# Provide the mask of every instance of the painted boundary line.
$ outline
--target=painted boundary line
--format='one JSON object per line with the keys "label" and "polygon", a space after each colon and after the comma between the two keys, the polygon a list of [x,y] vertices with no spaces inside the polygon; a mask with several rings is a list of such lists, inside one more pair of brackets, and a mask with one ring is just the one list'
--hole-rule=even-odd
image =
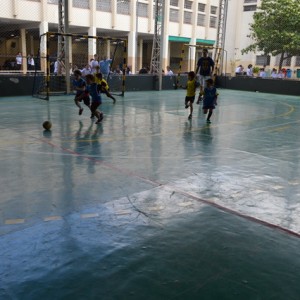
{"label": "painted boundary line", "polygon": [[199,197],[184,191],[180,190],[175,186],[168,184],[164,184],[160,182],[149,179],[134,172],[121,168],[115,166],[109,163],[97,160],[97,159],[85,156],[79,153],[64,147],[59,146],[48,141],[43,139],[37,139],[51,146],[72,154],[76,156],[80,156],[85,159],[91,161],[95,162],[96,164],[100,164],[108,168],[119,172],[126,175],[137,178],[156,187],[161,187],[169,189],[175,191],[179,194],[187,197],[194,200],[205,204],[220,210],[231,214],[245,219],[255,223],[260,224],[269,228],[275,229],[295,237],[300,238],[300,233],[296,232],[275,224],[270,223],[266,221],[250,216],[229,208],[216,203],[210,202],[212,201],[205,200]]}

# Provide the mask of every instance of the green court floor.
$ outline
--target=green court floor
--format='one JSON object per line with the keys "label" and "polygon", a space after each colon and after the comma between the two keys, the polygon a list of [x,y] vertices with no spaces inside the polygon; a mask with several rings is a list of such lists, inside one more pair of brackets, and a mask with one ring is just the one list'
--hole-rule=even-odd
{"label": "green court floor", "polygon": [[[300,300],[300,203],[299,199],[300,191],[300,97],[225,90],[219,90],[219,103],[212,117],[212,123],[207,125],[200,106],[196,105],[192,120],[188,121],[188,111],[184,107],[185,90],[172,91],[128,92],[113,105],[110,99],[103,97],[102,109],[105,116],[102,125],[94,125],[87,108],[79,115],[71,96],[54,97],[49,102],[29,97],[0,98],[0,189],[0,300],[96,299],[105,300],[150,299],[259,300]],[[50,118],[52,124],[52,131],[44,131],[41,124]]]}

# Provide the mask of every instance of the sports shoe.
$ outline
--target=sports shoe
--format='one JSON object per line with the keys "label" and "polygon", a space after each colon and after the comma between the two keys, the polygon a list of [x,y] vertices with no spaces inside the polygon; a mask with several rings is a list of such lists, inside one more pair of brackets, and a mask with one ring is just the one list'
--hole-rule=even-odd
{"label": "sports shoe", "polygon": [[211,123],[211,122],[208,118],[206,122],[209,124]]}
{"label": "sports shoe", "polygon": [[79,115],[82,115],[83,109],[84,108],[80,108],[79,111]]}
{"label": "sports shoe", "polygon": [[188,117],[189,121],[190,120],[192,119],[192,115],[191,113]]}

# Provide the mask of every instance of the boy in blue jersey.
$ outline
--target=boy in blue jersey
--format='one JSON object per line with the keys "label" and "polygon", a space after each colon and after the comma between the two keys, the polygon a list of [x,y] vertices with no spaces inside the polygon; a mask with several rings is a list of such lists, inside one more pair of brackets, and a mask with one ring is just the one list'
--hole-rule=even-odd
{"label": "boy in blue jersey", "polygon": [[103,114],[102,112],[98,110],[98,108],[101,104],[102,103],[101,96],[98,90],[97,84],[95,81],[95,76],[91,74],[89,74],[86,76],[87,86],[86,93],[91,96],[92,100],[91,109],[92,115],[97,117],[98,120],[97,120],[95,124],[98,124],[102,122],[103,118]]}
{"label": "boy in blue jersey", "polygon": [[206,114],[207,114],[208,111],[207,122],[207,123],[211,123],[210,119],[211,115],[212,117],[213,109],[215,109],[215,105],[217,104],[217,100],[218,94],[216,89],[213,84],[213,80],[212,79],[208,79],[207,81],[206,79],[206,86],[204,89],[203,108],[203,113]]}
{"label": "boy in blue jersey", "polygon": [[87,96],[85,92],[86,90],[86,84],[85,80],[81,77],[82,75],[81,71],[79,70],[75,70],[74,73],[74,77],[75,77],[72,83],[73,83],[73,87],[76,92],[76,95],[74,101],[76,105],[79,109],[79,115],[81,115],[83,111],[83,109],[80,103],[83,99],[84,104],[90,108],[91,109],[90,103],[90,99],[88,95]]}

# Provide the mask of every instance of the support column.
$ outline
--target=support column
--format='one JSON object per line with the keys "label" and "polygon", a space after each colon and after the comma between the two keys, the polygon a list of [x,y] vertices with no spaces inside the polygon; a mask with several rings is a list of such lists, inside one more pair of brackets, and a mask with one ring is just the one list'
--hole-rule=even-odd
{"label": "support column", "polygon": [[[95,39],[89,39],[88,44],[88,61],[94,57],[94,53],[95,55],[97,52],[97,40]],[[93,26],[88,29],[88,35],[92,36],[96,36],[96,27]]]}
{"label": "support column", "polygon": [[26,38],[26,31],[23,27],[20,31],[21,37],[21,51],[23,59],[22,60],[22,73],[25,74],[27,73],[27,55]]}
{"label": "support column", "polygon": [[161,58],[161,65],[162,69],[166,72],[166,68],[168,64],[169,66],[169,34],[168,36],[169,28],[169,14],[170,8],[169,1],[165,1],[167,2],[163,2],[164,7],[163,10],[163,16],[162,33],[161,37],[162,39]]}
{"label": "support column", "polygon": [[137,64],[136,73],[140,72],[139,71],[143,66],[143,40],[141,37],[139,40],[138,46],[139,44],[138,51],[138,60]]}
{"label": "support column", "polygon": [[47,43],[46,45],[47,40],[46,35],[43,35],[43,34],[47,33],[49,29],[48,28],[48,22],[41,22],[39,27],[40,35],[42,35],[40,43],[39,48],[40,46],[40,65],[41,71],[46,72],[47,63],[46,61],[47,47]]}
{"label": "support column", "polygon": [[190,46],[189,49],[189,61],[188,65],[189,71],[195,71],[195,65],[196,49],[196,37],[195,39],[194,37],[190,39],[190,43],[189,44],[194,46]]}
{"label": "support column", "polygon": [[137,41],[136,43],[137,38],[137,34],[135,31],[131,31],[128,35],[128,50],[127,54],[128,56],[127,65],[131,67],[132,72],[134,72],[135,69],[136,71],[136,67],[137,49]]}

